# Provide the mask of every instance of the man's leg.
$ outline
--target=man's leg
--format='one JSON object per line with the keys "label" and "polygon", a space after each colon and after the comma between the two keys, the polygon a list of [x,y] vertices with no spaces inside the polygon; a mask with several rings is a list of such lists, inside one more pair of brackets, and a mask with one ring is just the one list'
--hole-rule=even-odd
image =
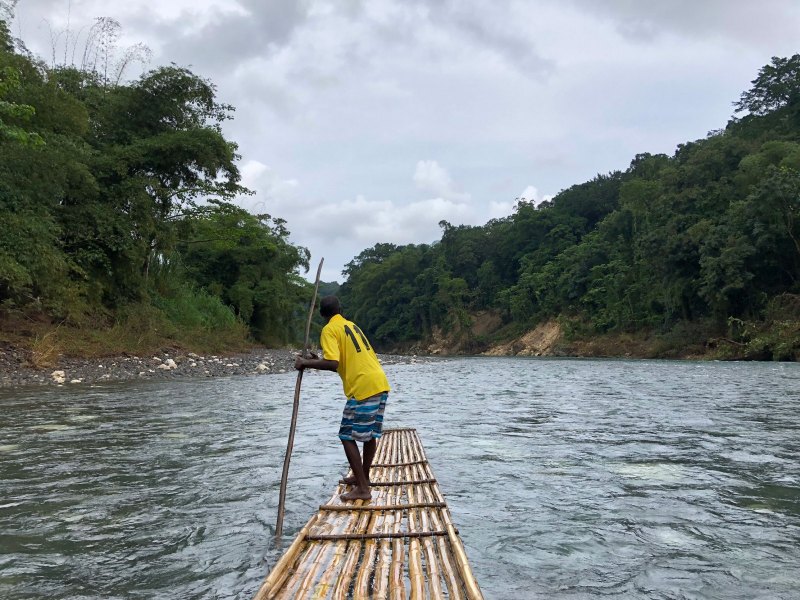
{"label": "man's leg", "polygon": [[[373,437],[369,442],[365,442],[363,446],[363,453],[362,468],[369,484],[371,482],[370,477],[370,470],[377,448],[377,442]],[[342,479],[342,482],[348,485],[354,485],[358,483],[356,476],[354,475]]]}
{"label": "man's leg", "polygon": [[371,494],[369,482],[364,470],[360,454],[356,442],[351,440],[342,440],[342,442],[347,459],[356,479],[356,485],[351,491],[340,495],[340,498],[345,501],[349,501],[361,499],[366,500],[371,499]]}
{"label": "man's leg", "polygon": [[370,470],[377,448],[377,442],[375,438],[373,438],[369,441],[364,443],[363,448],[363,471],[368,482],[370,482]]}

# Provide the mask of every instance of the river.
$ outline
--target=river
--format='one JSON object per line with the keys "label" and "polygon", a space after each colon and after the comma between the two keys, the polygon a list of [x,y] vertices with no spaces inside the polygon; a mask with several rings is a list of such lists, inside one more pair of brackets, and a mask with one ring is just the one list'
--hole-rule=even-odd
{"label": "river", "polygon": [[[800,364],[496,358],[463,358],[387,366],[392,387],[386,425],[416,427],[466,547],[475,575],[487,598],[653,598],[800,599]],[[272,540],[295,374],[0,390],[0,599],[251,598],[278,554]],[[342,405],[339,380],[333,373],[310,373],[304,378],[301,410],[287,496],[286,543],[330,494],[346,465],[336,434]]]}

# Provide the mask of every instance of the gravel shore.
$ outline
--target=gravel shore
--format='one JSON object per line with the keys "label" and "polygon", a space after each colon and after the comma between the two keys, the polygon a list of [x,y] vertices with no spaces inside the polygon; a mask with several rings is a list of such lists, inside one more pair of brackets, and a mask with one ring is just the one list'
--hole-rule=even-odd
{"label": "gravel shore", "polygon": [[[252,376],[293,371],[294,356],[300,350],[292,349],[257,349],[247,353],[231,355],[201,355],[176,351],[162,352],[146,356],[125,356],[97,359],[61,358],[56,366],[44,369],[33,368],[28,364],[24,351],[0,348],[0,388],[28,385],[72,385],[99,382],[144,379],[167,379],[191,377],[208,377],[242,375]],[[416,362],[418,357],[389,355],[380,355],[381,361],[385,364]]]}

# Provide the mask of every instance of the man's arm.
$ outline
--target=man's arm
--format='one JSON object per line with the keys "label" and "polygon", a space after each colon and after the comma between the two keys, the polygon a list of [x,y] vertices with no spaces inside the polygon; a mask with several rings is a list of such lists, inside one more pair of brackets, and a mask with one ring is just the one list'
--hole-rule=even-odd
{"label": "man's arm", "polygon": [[306,368],[310,368],[320,370],[337,371],[338,367],[338,361],[332,360],[321,359],[315,354],[311,352],[311,358],[304,358],[300,355],[296,355],[295,364],[295,369],[302,371]]}

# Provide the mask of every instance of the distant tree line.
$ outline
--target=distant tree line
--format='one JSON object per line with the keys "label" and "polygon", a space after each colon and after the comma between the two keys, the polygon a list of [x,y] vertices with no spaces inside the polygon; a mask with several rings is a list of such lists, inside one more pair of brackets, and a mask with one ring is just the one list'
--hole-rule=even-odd
{"label": "distant tree line", "polygon": [[[234,198],[250,192],[241,186],[236,145],[223,137],[220,125],[234,109],[217,101],[214,84],[178,66],[160,67],[126,83],[124,68],[148,55],[145,47],[134,46],[117,61],[113,52],[118,23],[100,19],[79,50],[77,36],[68,33],[49,65],[29,54],[0,20],[0,324],[35,318],[89,329],[129,322],[133,327],[240,341],[248,337],[273,345],[301,339],[310,286],[299,274],[308,267],[308,250],[291,244],[285,221],[268,215],[253,215],[232,203]],[[736,114],[725,127],[700,140],[679,145],[673,156],[638,154],[626,168],[571,187],[540,205],[521,200],[512,215],[474,227],[441,222],[442,238],[434,244],[397,246],[383,242],[358,254],[346,267],[344,285],[322,284],[322,294],[339,291],[348,313],[384,348],[407,346],[430,338],[437,331],[463,335],[477,315],[490,313],[503,322],[494,339],[509,338],[547,319],[559,319],[568,331],[586,336],[616,332],[677,331],[718,336],[753,353],[776,358],[798,357],[800,340],[800,55],[772,59],[735,104]],[[10,16],[14,2],[0,0],[0,18]],[[478,351],[494,340],[474,338],[471,347]]]}
{"label": "distant tree line", "polygon": [[[96,327],[126,319],[140,321],[139,327],[163,326],[179,331],[197,330],[240,339],[248,334],[267,344],[296,339],[310,286],[298,274],[308,266],[308,251],[289,242],[285,221],[266,215],[253,215],[231,203],[235,197],[250,192],[241,186],[236,145],[223,137],[220,125],[234,109],[217,101],[213,84],[181,67],[159,67],[126,84],[120,73],[132,57],[130,51],[114,64],[104,46],[80,66],[43,62],[32,56],[11,38],[5,21],[0,21],[0,317],[43,315],[60,324]],[[102,24],[95,36],[109,35],[109,23]]]}
{"label": "distant tree line", "polygon": [[[776,358],[792,358],[800,350],[800,144],[800,55],[772,59],[735,105],[736,114],[723,130],[712,132],[704,139],[679,145],[674,155],[637,154],[626,170],[609,173],[571,187],[539,205],[521,200],[512,215],[480,226],[455,226],[443,221],[441,240],[430,245],[379,244],[360,253],[346,267],[347,280],[340,291],[349,314],[368,330],[376,343],[396,346],[424,340],[437,328],[450,332],[463,330],[477,311],[491,311],[503,318],[506,336],[554,317],[585,335],[626,331],[702,331]],[[477,351],[485,340],[472,340]]]}

